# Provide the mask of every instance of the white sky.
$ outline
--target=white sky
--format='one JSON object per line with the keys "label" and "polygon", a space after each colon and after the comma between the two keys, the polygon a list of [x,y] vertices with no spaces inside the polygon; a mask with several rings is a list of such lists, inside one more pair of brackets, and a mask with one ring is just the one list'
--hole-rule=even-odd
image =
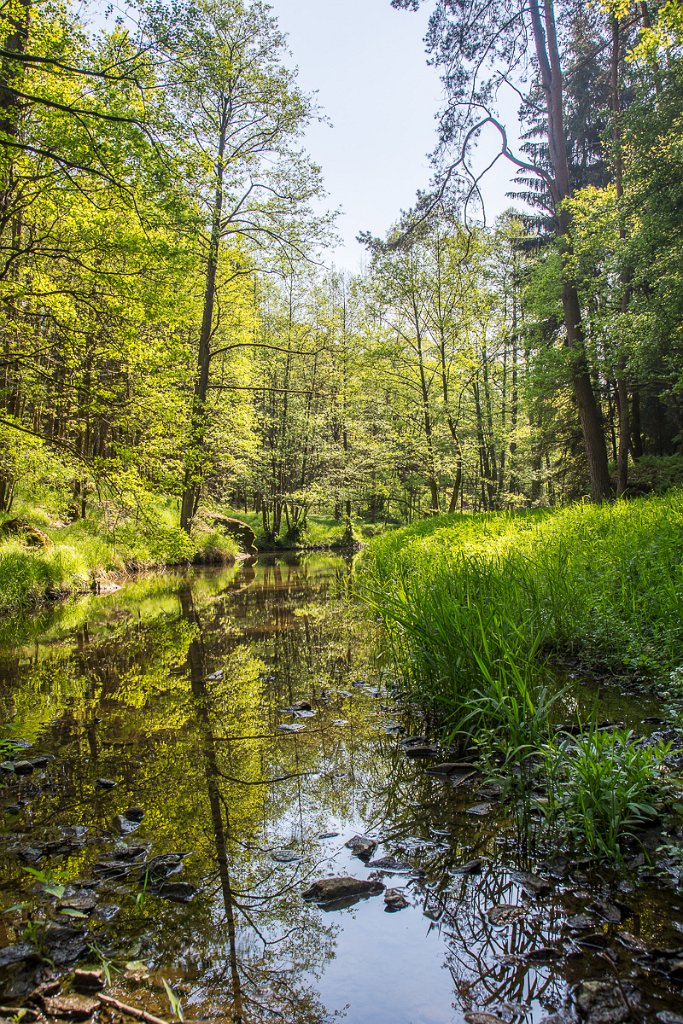
{"label": "white sky", "polygon": [[[427,66],[423,40],[428,19],[428,6],[415,13],[393,10],[389,0],[269,0],[282,30],[286,32],[293,59],[299,68],[301,85],[307,92],[317,91],[317,100],[333,126],[315,124],[309,131],[305,141],[312,158],[322,166],[331,206],[344,210],[337,224],[343,241],[330,258],[340,267],[354,272],[359,269],[365,250],[354,240],[359,231],[366,230],[382,236],[401,213],[412,205],[417,189],[427,187],[432,173],[427,155],[436,145],[436,114],[441,105],[442,92],[437,70]],[[509,166],[502,159],[483,185],[488,220],[511,204],[505,196],[510,180]]]}

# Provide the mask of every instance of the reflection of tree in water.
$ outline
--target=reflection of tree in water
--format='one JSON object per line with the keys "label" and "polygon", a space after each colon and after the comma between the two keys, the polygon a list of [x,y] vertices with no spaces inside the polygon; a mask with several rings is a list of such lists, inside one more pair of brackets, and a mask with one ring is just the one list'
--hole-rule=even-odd
{"label": "reflection of tree in water", "polygon": [[[510,871],[495,865],[500,859],[496,826],[462,814],[473,802],[473,793],[464,788],[460,791],[430,776],[387,743],[384,750],[385,780],[376,777],[367,793],[366,817],[376,826],[384,844],[393,854],[420,867],[424,874],[410,882],[410,889],[420,902],[431,929],[438,929],[445,940],[445,965],[452,976],[457,1002],[463,1011],[484,1007],[499,1011],[504,1003],[519,1023],[530,1018],[532,1003],[553,1010],[562,1005],[567,984],[555,967],[527,960],[529,952],[559,943],[564,915],[558,906],[544,904],[542,909],[527,901]],[[487,911],[504,903],[525,907],[522,919],[500,928],[492,927],[487,918]],[[449,870],[476,858],[484,859],[482,874],[453,874]]]}
{"label": "reflection of tree in water", "polygon": [[[257,786],[269,787],[292,777],[288,774],[277,779],[228,777],[223,766],[227,736],[215,737],[213,721],[219,713],[208,685],[206,659],[200,620],[189,585],[180,590],[179,595],[184,619],[195,626],[195,635],[188,648],[188,667],[197,720],[213,836],[220,897],[224,911],[225,941],[225,959],[215,964],[208,979],[202,978],[202,986],[224,994],[224,984],[229,983],[232,1022],[239,1024],[274,1017],[293,1022],[319,1022],[328,1016],[317,1000],[306,977],[313,978],[325,960],[333,955],[332,928],[324,928],[317,915],[299,902],[300,877],[296,869],[283,884],[281,872],[254,869],[254,864],[243,864],[245,856],[251,861],[258,858],[259,851],[231,831],[231,817],[236,789]],[[293,889],[297,894],[292,907],[291,895]],[[243,877],[237,882],[234,875],[239,872]],[[220,689],[225,693],[225,676]]]}

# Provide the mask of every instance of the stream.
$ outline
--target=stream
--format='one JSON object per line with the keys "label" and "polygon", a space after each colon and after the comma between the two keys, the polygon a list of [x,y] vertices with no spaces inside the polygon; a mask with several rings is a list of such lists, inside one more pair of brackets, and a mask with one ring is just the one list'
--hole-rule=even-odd
{"label": "stream", "polygon": [[[100,967],[111,997],[170,1021],[180,1002],[185,1021],[381,1024],[561,1024],[578,1018],[601,1024],[630,1020],[680,1024],[683,1016],[683,891],[652,852],[649,876],[642,880],[642,857],[617,874],[559,856],[539,861],[525,856],[493,785],[465,768],[446,776],[428,771],[440,757],[417,756],[409,740],[426,730],[393,695],[391,667],[380,655],[376,628],[348,598],[352,561],[318,552],[304,557],[261,557],[256,564],[143,578],[112,594],[74,599],[0,628],[0,761],[0,1005],[25,1006],[37,985],[56,977],[67,983],[76,967]],[[592,693],[612,716],[635,723],[658,709],[641,700]],[[332,901],[302,898],[318,881],[342,877],[377,883],[363,894],[339,888]],[[95,1020],[124,1021],[114,1010],[98,1009]],[[349,849],[354,835],[368,841]]]}

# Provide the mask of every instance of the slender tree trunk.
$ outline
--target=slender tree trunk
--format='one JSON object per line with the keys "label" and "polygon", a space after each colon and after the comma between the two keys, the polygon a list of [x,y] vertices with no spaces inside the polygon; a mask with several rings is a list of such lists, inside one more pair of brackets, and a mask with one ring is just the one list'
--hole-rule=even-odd
{"label": "slender tree trunk", "polygon": [[[622,210],[623,188],[623,161],[620,120],[621,108],[620,81],[621,37],[619,20],[612,16],[612,51],[611,74],[612,112],[613,121],[612,138],[614,154],[614,169],[619,222],[619,235],[621,243],[625,242],[626,232]],[[630,436],[630,427],[629,416],[630,410],[627,377],[627,361],[623,343],[618,341],[619,346],[616,364],[616,382],[618,415],[617,496],[624,495],[628,485],[628,467]],[[626,313],[630,303],[631,286],[630,275],[624,266],[620,271],[621,299],[621,312]]]}
{"label": "slender tree trunk", "polygon": [[556,212],[557,231],[563,245],[563,266],[562,299],[567,346],[570,352],[570,379],[579,413],[590,480],[592,499],[598,503],[611,497],[611,487],[606,447],[600,410],[590,375],[578,291],[569,271],[568,260],[572,250],[570,233],[571,221],[568,212],[561,209],[561,204],[571,193],[568,156],[564,126],[563,95],[563,79],[555,21],[553,0],[542,0],[543,14],[538,0],[528,0],[537,58],[546,103],[548,150],[553,176],[549,183]]}
{"label": "slender tree trunk", "polygon": [[228,121],[228,100],[223,96],[221,103],[221,113],[217,159],[215,167],[216,185],[214,196],[210,242],[207,263],[202,320],[193,395],[190,436],[186,461],[181,504],[180,527],[189,533],[199,503],[203,482],[203,470],[205,463],[205,444],[208,425],[208,417],[206,405],[208,390],[214,310],[222,228],[224,161]]}

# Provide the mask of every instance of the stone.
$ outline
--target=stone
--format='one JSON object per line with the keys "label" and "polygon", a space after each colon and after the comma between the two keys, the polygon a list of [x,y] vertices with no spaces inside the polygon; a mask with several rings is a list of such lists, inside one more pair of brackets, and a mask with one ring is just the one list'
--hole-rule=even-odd
{"label": "stone", "polygon": [[139,823],[143,820],[145,812],[142,808],[136,806],[132,806],[127,809],[124,813],[126,818],[132,821]]}
{"label": "stone", "polygon": [[348,720],[338,719],[332,721],[331,725],[338,727],[343,727],[348,725],[349,724]]}
{"label": "stone", "polygon": [[312,712],[313,710],[311,704],[305,701],[302,701],[279,709],[280,713],[284,713],[295,714],[305,712]]}
{"label": "stone", "polygon": [[61,995],[44,999],[43,1003],[46,1014],[50,1017],[74,1021],[88,1021],[100,1007],[100,1003],[97,999],[82,995],[76,994],[67,996]]}
{"label": "stone", "polygon": [[513,878],[521,884],[523,890],[528,896],[535,897],[547,895],[553,891],[553,884],[548,880],[534,874],[526,872],[513,872]]}
{"label": "stone", "polygon": [[94,909],[96,905],[96,899],[94,895],[85,893],[63,898],[57,902],[57,906],[60,911],[67,911],[71,910],[85,914],[90,914]]}
{"label": "stone", "polygon": [[189,883],[185,882],[164,882],[157,888],[153,890],[157,895],[172,902],[181,903],[189,903],[196,895],[198,891],[196,887]]}
{"label": "stone", "polygon": [[391,873],[407,872],[412,870],[412,865],[404,861],[402,861],[390,856],[385,856],[369,862],[368,867]]}
{"label": "stone", "polygon": [[278,731],[286,733],[297,733],[302,731],[306,729],[306,725],[299,723],[293,723],[289,724],[278,724]]}
{"label": "stone", "polygon": [[546,963],[560,958],[562,954],[561,950],[556,947],[549,947],[541,946],[527,952],[523,957],[529,962],[542,963]]}
{"label": "stone", "polygon": [[655,1019],[661,1024],[683,1024],[683,1016],[670,1011],[664,1010],[657,1013]]}
{"label": "stone", "polygon": [[14,770],[17,775],[24,775],[31,774],[34,770],[34,765],[32,761],[24,759],[14,762]]}
{"label": "stone", "polygon": [[497,927],[503,927],[518,921],[522,919],[525,915],[525,911],[523,907],[517,905],[505,904],[500,904],[491,908],[487,912],[487,916],[489,923]]}
{"label": "stone", "polygon": [[609,937],[603,932],[592,932],[587,934],[582,935],[575,940],[578,945],[590,949],[606,949],[609,944]]}
{"label": "stone", "polygon": [[29,943],[19,943],[0,949],[0,969],[12,966],[16,964],[33,960],[39,959],[39,955],[33,945]]}
{"label": "stone", "polygon": [[82,970],[80,969],[75,971],[73,982],[73,987],[77,992],[86,994],[101,991],[105,986],[105,982],[104,973],[100,970]]}
{"label": "stone", "polygon": [[423,746],[429,744],[430,742],[429,738],[424,736],[409,736],[400,741],[401,747],[406,748],[413,746]]}
{"label": "stone", "polygon": [[588,908],[588,910],[598,914],[602,919],[611,924],[619,924],[622,920],[622,912],[618,906],[607,901],[594,901]]}
{"label": "stone", "polygon": [[587,980],[579,983],[574,990],[574,997],[578,1016],[590,1024],[621,1024],[632,1019],[632,1009],[640,1003],[640,994],[630,985],[624,982],[620,988],[611,981],[601,981]]}
{"label": "stone", "polygon": [[339,876],[335,877],[317,880],[301,895],[304,900],[322,905],[351,903],[363,898],[376,895],[384,891],[385,887],[382,883],[375,879],[359,879],[349,876]]}
{"label": "stone", "polygon": [[280,849],[272,851],[271,857],[275,862],[284,864],[291,863],[296,863],[303,860],[303,855],[294,850]]}
{"label": "stone", "polygon": [[113,825],[116,831],[123,835],[127,835],[138,829],[141,821],[129,818],[125,812],[124,814],[117,814],[113,820]]}
{"label": "stone", "polygon": [[116,781],[106,778],[98,778],[95,782],[95,788],[103,790],[111,790],[117,786]]}
{"label": "stone", "polygon": [[448,776],[465,774],[468,778],[475,774],[476,770],[475,766],[471,764],[460,762],[443,762],[434,765],[430,765],[425,769],[427,773],[431,774]]}
{"label": "stone", "polygon": [[418,759],[424,759],[438,757],[439,751],[437,747],[429,745],[414,745],[403,748],[406,757]]}
{"label": "stone", "polygon": [[451,869],[451,874],[477,874],[481,873],[483,862],[479,857],[475,859],[471,860],[460,866]]}
{"label": "stone", "polygon": [[502,1024],[503,1018],[487,1012],[475,1011],[471,1011],[464,1014],[464,1021],[468,1024]]}
{"label": "stone", "polygon": [[384,894],[385,911],[393,913],[410,906],[409,902],[405,897],[400,890],[394,889],[387,889]]}
{"label": "stone", "polygon": [[356,835],[345,843],[345,847],[350,849],[355,857],[367,862],[373,854],[377,846],[376,842],[364,836]]}
{"label": "stone", "polygon": [[250,554],[257,554],[258,550],[255,545],[256,536],[254,530],[246,523],[236,518],[230,517],[220,514],[215,514],[211,516],[212,524],[232,536],[239,542],[245,553]]}
{"label": "stone", "polygon": [[595,927],[595,922],[594,918],[586,914],[578,914],[568,917],[564,923],[566,927],[571,933],[576,934],[590,930]]}
{"label": "stone", "polygon": [[482,817],[488,815],[492,809],[492,805],[489,803],[481,803],[468,808],[465,813],[473,816]]}

